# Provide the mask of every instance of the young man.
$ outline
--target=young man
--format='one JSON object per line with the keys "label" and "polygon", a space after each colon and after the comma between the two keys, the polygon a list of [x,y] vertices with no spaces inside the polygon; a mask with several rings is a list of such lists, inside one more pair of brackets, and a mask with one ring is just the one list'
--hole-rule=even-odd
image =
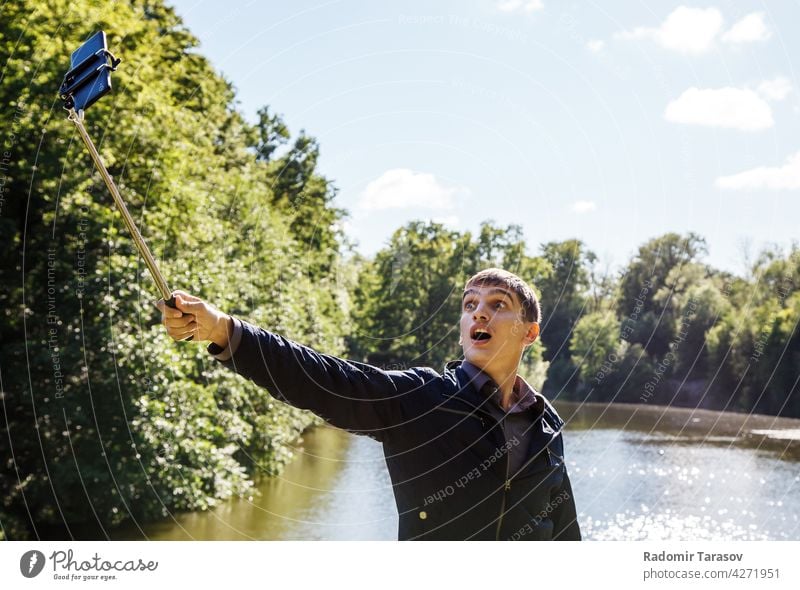
{"label": "young man", "polygon": [[276,399],[311,411],[333,425],[381,441],[399,513],[399,540],[580,540],[580,533],[563,451],[562,420],[548,402],[516,373],[525,348],[537,340],[541,311],[533,290],[517,275],[498,269],[487,269],[468,279],[463,295],[459,337],[465,360],[448,362],[443,373],[419,367],[401,371],[385,371],[376,367],[324,354],[230,316],[192,295],[176,292],[177,310],[165,307],[163,300],[157,302],[170,337],[180,341],[192,335],[196,341],[212,341],[207,350],[227,367],[268,390]]}

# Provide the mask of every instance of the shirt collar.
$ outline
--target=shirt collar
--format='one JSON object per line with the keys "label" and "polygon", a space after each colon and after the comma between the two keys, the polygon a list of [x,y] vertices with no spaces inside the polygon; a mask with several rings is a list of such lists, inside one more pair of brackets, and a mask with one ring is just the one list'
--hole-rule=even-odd
{"label": "shirt collar", "polygon": [[[475,387],[476,391],[481,392],[489,383],[495,390],[495,394],[491,396],[495,402],[502,408],[500,394],[495,383],[490,376],[468,361],[464,360],[460,365],[467,375],[471,384]],[[526,410],[533,406],[536,402],[536,391],[519,375],[517,374],[513,390],[517,393],[517,401],[509,408],[508,413],[518,413]]]}

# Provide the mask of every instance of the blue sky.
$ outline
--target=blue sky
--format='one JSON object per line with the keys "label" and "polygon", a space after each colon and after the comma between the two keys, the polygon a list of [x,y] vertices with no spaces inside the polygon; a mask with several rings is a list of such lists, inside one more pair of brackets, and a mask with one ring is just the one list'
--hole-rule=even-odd
{"label": "blue sky", "polygon": [[302,128],[321,142],[321,171],[340,188],[336,204],[351,212],[345,228],[362,253],[372,255],[385,244],[393,231],[411,219],[436,219],[460,230],[475,230],[483,220],[522,224],[532,255],[543,242],[578,237],[613,269],[623,265],[644,241],[669,231],[695,231],[707,239],[710,253],[706,261],[719,268],[743,273],[744,253],[773,242],[786,247],[800,234],[800,88],[793,56],[800,56],[798,3],[723,2],[696,4],[661,2],[564,2],[525,0],[438,2],[265,2],[182,0],[172,3],[201,43],[200,51],[235,85],[242,110],[250,121],[263,104],[282,115],[294,134]]}

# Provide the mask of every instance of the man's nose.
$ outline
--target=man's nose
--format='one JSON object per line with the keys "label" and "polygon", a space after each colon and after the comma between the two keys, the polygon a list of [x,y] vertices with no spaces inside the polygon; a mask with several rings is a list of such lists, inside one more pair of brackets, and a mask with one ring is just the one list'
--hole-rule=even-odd
{"label": "man's nose", "polygon": [[488,319],[488,313],[484,304],[480,302],[476,307],[473,313],[473,316],[475,319],[482,318]]}

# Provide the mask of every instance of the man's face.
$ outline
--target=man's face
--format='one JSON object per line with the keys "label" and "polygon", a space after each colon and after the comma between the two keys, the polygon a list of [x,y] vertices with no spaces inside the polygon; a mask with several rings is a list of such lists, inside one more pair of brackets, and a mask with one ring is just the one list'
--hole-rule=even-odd
{"label": "man's face", "polygon": [[460,344],[464,352],[465,359],[484,371],[494,368],[509,370],[516,368],[525,347],[535,341],[538,334],[538,323],[524,321],[521,304],[516,294],[505,286],[486,285],[484,286],[470,286],[463,296],[460,326]]}

